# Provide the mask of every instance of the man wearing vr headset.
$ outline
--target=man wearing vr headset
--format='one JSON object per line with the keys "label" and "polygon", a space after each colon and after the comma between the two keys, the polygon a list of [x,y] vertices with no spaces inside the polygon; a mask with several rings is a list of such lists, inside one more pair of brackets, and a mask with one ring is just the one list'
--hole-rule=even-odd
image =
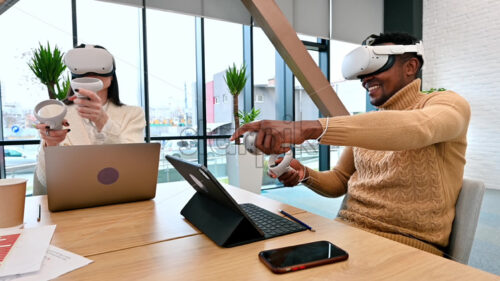
{"label": "man wearing vr headset", "polygon": [[350,224],[393,240],[439,255],[443,255],[442,249],[447,246],[455,211],[454,207],[462,184],[466,146],[466,137],[470,116],[470,107],[466,100],[451,91],[424,94],[420,92],[421,80],[417,77],[423,62],[423,44],[408,34],[390,33],[371,36],[359,47],[345,57],[342,70],[346,79],[360,79],[377,111],[351,116],[340,116],[310,121],[289,122],[264,120],[242,126],[231,136],[233,140],[249,130],[258,132],[255,144],[258,149],[267,154],[283,153],[289,149],[281,144],[299,144],[308,139],[318,139],[321,144],[346,146],[335,167],[329,171],[319,172],[304,166],[294,159],[290,164],[293,169],[278,178],[286,186],[295,186],[301,182],[317,193],[329,197],[347,196],[346,204],[339,212],[339,218]]}
{"label": "man wearing vr headset", "polygon": [[78,92],[79,97],[71,90],[65,102],[67,106],[67,112],[63,125],[70,128],[59,130],[53,130],[45,124],[38,124],[41,140],[41,147],[39,153],[33,195],[46,194],[44,146],[71,145],[87,145],[121,143],[137,143],[144,142],[143,131],[146,125],[144,113],[141,107],[124,105],[120,100],[114,58],[104,47],[82,44],[67,52],[64,58],[64,62],[72,74],[72,78],[87,77],[96,78],[102,81],[103,88],[96,93],[83,88],[74,90]]}

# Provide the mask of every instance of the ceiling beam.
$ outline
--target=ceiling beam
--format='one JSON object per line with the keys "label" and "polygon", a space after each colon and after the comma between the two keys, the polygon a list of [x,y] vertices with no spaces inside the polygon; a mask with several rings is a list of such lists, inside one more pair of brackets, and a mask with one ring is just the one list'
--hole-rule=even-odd
{"label": "ceiling beam", "polygon": [[241,0],[248,10],[257,24],[261,27],[276,49],[305,89],[323,116],[330,116],[349,115],[347,110],[335,92],[327,79],[310,55],[287,19],[274,0]]}
{"label": "ceiling beam", "polygon": [[0,15],[6,11],[16,3],[19,1],[17,0],[0,0]]}

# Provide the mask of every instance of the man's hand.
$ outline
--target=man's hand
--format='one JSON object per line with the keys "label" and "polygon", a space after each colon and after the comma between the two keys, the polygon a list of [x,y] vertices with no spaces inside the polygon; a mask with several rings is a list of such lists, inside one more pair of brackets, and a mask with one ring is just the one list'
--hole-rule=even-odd
{"label": "man's hand", "polygon": [[[290,166],[292,169],[282,175],[278,178],[279,181],[284,184],[284,186],[290,187],[298,185],[301,181],[307,177],[306,172],[307,174],[306,169],[298,160],[294,159],[290,162]],[[276,160],[276,165],[280,163],[283,159],[284,158],[280,158]],[[269,175],[274,178],[276,177],[270,172],[269,171]]]}
{"label": "man's hand", "polygon": [[286,144],[300,144],[309,139],[314,139],[320,136],[323,130],[320,121],[298,121],[296,122],[284,121],[263,120],[246,124],[235,131],[230,140],[232,141],[241,136],[246,132],[253,131],[258,133],[255,142],[255,146],[261,151],[266,154],[279,154],[287,152],[291,148]]}

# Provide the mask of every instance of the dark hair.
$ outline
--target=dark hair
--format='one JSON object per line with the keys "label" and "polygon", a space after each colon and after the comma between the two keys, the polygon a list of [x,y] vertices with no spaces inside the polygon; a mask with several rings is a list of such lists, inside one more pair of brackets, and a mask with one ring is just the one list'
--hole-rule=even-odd
{"label": "dark hair", "polygon": [[[115,62],[113,57],[113,70],[111,83],[108,89],[108,94],[107,99],[117,106],[121,106],[124,104],[120,101],[119,94],[119,90],[117,78],[116,73],[116,67]],[[71,87],[70,88],[67,97],[63,102],[67,105],[73,104],[73,101],[68,100],[67,98],[74,95],[74,93]],[[83,48],[87,45],[83,44],[81,44],[74,48]],[[97,48],[101,48],[106,50],[105,48],[99,45],[95,45],[94,47]]]}
{"label": "dark hair", "polygon": [[[371,45],[369,46],[380,45],[386,43],[392,43],[398,45],[413,45],[421,41],[417,39],[417,38],[407,33],[395,32],[389,33],[381,33],[378,35],[373,34],[368,37],[363,41],[363,45]],[[419,68],[417,72],[422,68],[424,62],[422,57],[416,53],[412,52],[413,53],[407,53],[400,55],[403,61],[406,61],[413,57],[417,58],[420,63]]]}

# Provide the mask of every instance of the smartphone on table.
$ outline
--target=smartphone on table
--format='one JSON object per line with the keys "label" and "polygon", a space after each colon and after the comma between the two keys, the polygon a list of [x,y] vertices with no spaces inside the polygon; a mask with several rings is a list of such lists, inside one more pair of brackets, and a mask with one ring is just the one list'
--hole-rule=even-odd
{"label": "smartphone on table", "polygon": [[259,253],[259,259],[275,273],[285,273],[304,269],[325,264],[334,263],[348,259],[348,253],[328,241],[317,241],[309,243],[268,250],[263,251]]}

